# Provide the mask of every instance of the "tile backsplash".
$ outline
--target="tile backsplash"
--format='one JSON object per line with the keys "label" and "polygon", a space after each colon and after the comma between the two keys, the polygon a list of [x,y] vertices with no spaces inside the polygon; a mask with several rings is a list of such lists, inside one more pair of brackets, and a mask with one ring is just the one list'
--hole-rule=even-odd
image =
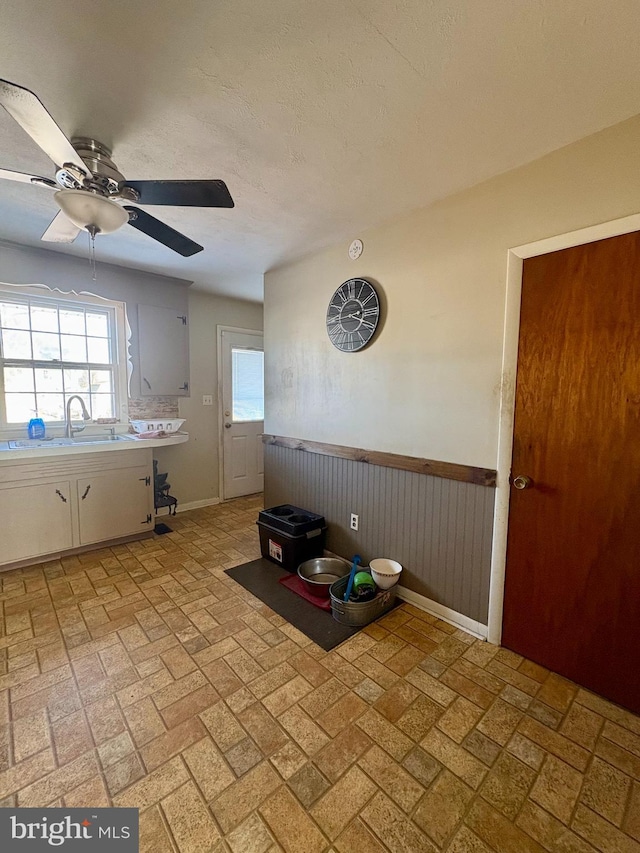
{"label": "tile backsplash", "polygon": [[178,397],[172,396],[149,396],[140,398],[130,397],[128,402],[129,412],[129,418],[135,420],[140,420],[159,416],[167,418],[171,417],[175,418],[179,416]]}

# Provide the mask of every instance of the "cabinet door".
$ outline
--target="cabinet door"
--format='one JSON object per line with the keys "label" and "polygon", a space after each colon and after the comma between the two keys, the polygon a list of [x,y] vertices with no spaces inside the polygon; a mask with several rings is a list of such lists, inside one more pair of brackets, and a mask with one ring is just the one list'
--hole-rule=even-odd
{"label": "cabinet door", "polygon": [[34,484],[0,489],[0,564],[8,563],[33,557],[65,550],[73,547],[72,535],[71,504],[72,499],[69,481],[63,481],[47,484]]}
{"label": "cabinet door", "polygon": [[152,530],[154,522],[153,516],[152,481],[149,468],[148,467],[126,468],[77,480],[77,497],[79,508],[80,541],[82,545],[108,540]]}
{"label": "cabinet door", "polygon": [[180,315],[178,310],[140,304],[138,310],[139,354],[140,358],[141,392],[144,396],[166,395],[175,396],[189,396],[189,355],[188,322],[187,316]]}

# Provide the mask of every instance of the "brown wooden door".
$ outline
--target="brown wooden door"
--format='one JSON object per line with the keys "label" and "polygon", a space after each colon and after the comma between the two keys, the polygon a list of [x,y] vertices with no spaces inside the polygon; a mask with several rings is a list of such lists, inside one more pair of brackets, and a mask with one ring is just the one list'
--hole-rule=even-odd
{"label": "brown wooden door", "polygon": [[640,713],[640,234],[634,233],[525,260],[524,264],[512,476],[529,475],[534,484],[521,492],[511,486],[503,629],[503,645],[632,710]]}

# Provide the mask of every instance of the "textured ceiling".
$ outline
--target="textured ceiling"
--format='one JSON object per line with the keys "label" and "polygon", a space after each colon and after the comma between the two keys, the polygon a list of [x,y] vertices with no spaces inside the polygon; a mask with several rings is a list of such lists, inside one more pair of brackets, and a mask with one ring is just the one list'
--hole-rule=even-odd
{"label": "textured ceiling", "polygon": [[[290,259],[343,239],[346,244],[362,230],[509,169],[640,112],[637,36],[640,26],[640,3],[632,0],[444,0],[148,0],[3,0],[0,28],[0,76],[35,91],[68,135],[92,136],[113,147],[114,161],[128,178],[223,178],[237,203],[234,210],[147,208],[206,247],[204,252],[186,260],[129,227],[97,240],[98,259],[193,280],[198,288],[260,300],[263,272]],[[0,239],[41,246],[39,239],[57,209],[48,190],[0,180]],[[0,167],[51,175],[51,163],[4,111],[0,111]],[[74,244],[57,250],[85,256],[89,247],[82,234]]]}

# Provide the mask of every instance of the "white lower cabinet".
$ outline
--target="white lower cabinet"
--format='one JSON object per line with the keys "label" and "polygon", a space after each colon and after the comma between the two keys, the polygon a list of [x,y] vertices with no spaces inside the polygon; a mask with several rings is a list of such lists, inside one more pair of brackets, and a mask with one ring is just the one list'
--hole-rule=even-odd
{"label": "white lower cabinet", "polygon": [[32,484],[0,489],[0,563],[6,563],[73,548],[71,498],[70,481],[58,481],[45,484]]}
{"label": "white lower cabinet", "polygon": [[92,545],[151,532],[154,526],[153,477],[151,450],[119,451],[33,460],[0,463],[0,566],[59,554]]}
{"label": "white lower cabinet", "polygon": [[152,517],[153,509],[149,507],[150,481],[149,470],[145,467],[138,467],[93,476],[77,480],[77,497],[79,509],[79,522],[80,544],[84,545],[139,533],[153,528]]}

